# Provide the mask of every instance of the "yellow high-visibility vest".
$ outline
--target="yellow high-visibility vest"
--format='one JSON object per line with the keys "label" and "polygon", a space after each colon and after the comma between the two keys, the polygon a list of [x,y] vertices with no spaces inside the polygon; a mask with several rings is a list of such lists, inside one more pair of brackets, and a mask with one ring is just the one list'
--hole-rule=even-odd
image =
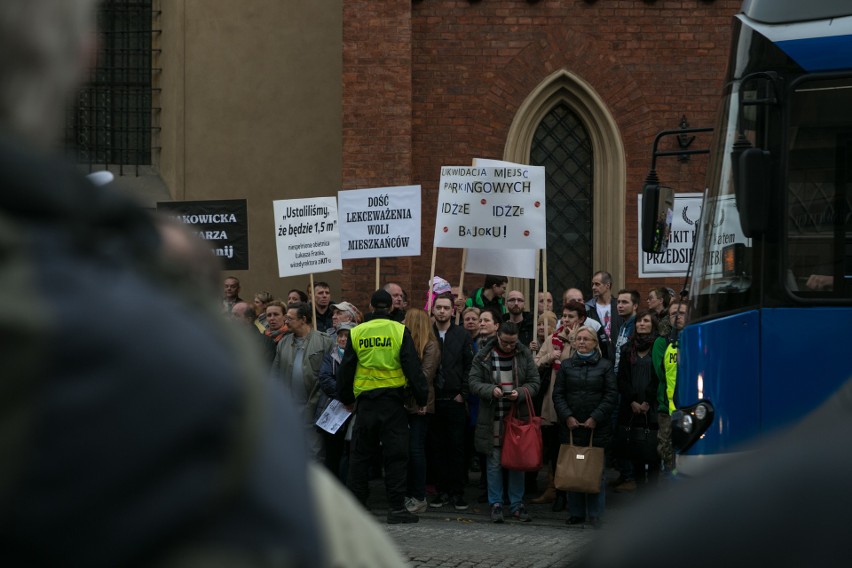
{"label": "yellow high-visibility vest", "polygon": [[673,399],[676,383],[678,348],[675,342],[671,342],[666,348],[664,355],[664,367],[666,378],[666,394],[669,405],[669,412],[670,416],[676,410],[675,403]]}
{"label": "yellow high-visibility vest", "polygon": [[354,380],[353,391],[356,398],[363,392],[385,388],[398,388],[406,386],[406,379],[401,367],[399,355],[405,328],[402,324],[388,319],[374,319],[354,327],[350,333],[350,342],[359,359]]}

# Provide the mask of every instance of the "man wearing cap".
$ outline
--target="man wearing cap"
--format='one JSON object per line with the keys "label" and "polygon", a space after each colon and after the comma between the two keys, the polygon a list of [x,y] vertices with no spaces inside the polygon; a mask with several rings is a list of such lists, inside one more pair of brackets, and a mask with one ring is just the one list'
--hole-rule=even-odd
{"label": "man wearing cap", "polygon": [[385,473],[385,483],[389,505],[387,520],[389,524],[418,522],[418,517],[406,510],[404,503],[406,489],[409,437],[407,412],[405,408],[405,387],[409,385],[419,408],[424,411],[427,401],[428,387],[410,332],[401,324],[390,319],[388,314],[393,302],[390,293],[382,289],[373,293],[370,304],[372,312],[366,316],[365,322],[352,329],[340,367],[340,401],[350,409],[358,402],[350,452],[350,465],[347,484],[363,505],[367,507],[370,460],[381,444]]}
{"label": "man wearing cap", "polygon": [[358,324],[360,319],[360,311],[352,304],[343,300],[343,302],[332,304],[332,327],[325,332],[331,337],[337,337],[337,332],[342,323],[351,323],[353,326]]}

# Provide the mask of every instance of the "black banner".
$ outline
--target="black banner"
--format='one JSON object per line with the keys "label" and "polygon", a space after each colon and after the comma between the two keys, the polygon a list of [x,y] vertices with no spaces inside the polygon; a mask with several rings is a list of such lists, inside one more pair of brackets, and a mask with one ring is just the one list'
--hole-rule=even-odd
{"label": "black banner", "polygon": [[248,235],[247,202],[243,200],[187,201],[157,202],[157,209],[189,226],[190,230],[209,243],[215,255],[221,258],[225,270],[245,270],[249,269],[248,250]]}

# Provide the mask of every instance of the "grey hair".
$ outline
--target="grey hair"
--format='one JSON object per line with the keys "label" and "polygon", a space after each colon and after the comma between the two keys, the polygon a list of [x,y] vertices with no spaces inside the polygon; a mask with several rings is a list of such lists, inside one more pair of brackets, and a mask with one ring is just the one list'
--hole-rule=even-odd
{"label": "grey hair", "polygon": [[1,0],[0,5],[0,129],[12,132],[43,148],[53,144],[61,133],[68,101],[78,85],[87,62],[88,46],[93,46],[96,0]]}

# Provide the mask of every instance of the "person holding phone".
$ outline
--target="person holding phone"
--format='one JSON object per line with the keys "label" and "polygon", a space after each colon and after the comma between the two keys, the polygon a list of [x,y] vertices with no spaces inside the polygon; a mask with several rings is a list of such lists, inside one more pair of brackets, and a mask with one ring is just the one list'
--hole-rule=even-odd
{"label": "person holding phone", "polygon": [[[488,500],[491,506],[491,521],[497,523],[503,523],[503,469],[500,464],[504,433],[504,419],[509,413],[511,403],[520,402],[516,409],[520,418],[525,418],[527,411],[525,403],[527,396],[535,396],[540,386],[539,374],[532,354],[526,346],[519,343],[517,325],[512,322],[505,322],[500,325],[496,336],[487,339],[473,361],[469,379],[470,392],[480,398],[480,405],[475,436],[475,448],[486,455],[486,467],[488,484]],[[523,503],[524,493],[524,471],[508,471],[508,489],[511,517],[519,521],[528,523],[531,519]]]}

